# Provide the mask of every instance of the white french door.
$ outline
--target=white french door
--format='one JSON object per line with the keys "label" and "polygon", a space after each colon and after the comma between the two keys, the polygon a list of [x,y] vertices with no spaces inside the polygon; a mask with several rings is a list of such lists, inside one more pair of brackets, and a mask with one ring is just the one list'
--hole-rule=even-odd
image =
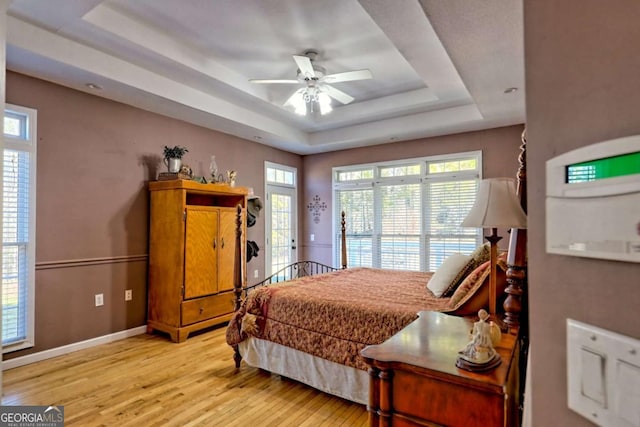
{"label": "white french door", "polygon": [[297,208],[296,169],[267,162],[266,167],[266,205],[265,209],[266,249],[266,276],[269,276],[284,267],[297,261]]}

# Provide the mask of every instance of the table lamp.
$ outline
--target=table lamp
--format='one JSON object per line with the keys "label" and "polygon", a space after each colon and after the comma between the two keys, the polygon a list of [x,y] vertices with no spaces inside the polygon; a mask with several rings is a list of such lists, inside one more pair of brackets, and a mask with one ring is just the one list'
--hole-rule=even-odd
{"label": "table lamp", "polygon": [[492,234],[484,237],[490,242],[490,271],[489,310],[492,319],[502,326],[502,322],[497,318],[497,273],[496,269],[497,259],[497,243],[502,237],[497,235],[497,228],[517,228],[522,229],[526,228],[527,219],[516,194],[515,180],[510,178],[493,178],[480,181],[479,187],[474,204],[469,213],[461,225],[465,227],[492,228]]}

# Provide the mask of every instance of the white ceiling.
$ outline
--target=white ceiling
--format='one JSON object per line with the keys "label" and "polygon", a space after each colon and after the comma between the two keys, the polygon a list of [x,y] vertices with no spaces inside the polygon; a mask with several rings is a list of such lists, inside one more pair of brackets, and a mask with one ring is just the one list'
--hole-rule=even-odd
{"label": "white ceiling", "polygon": [[[524,123],[524,68],[521,0],[320,0],[76,0],[12,0],[7,21],[7,68],[83,91],[300,154],[307,154]],[[315,62],[331,73],[369,68],[374,79],[332,84],[356,99],[346,106],[333,102],[334,110],[328,115],[299,116],[283,104],[298,85],[259,85],[248,82],[252,78],[295,79],[297,67],[291,55],[303,53],[310,48],[320,52]],[[98,84],[103,90],[88,89],[87,83]],[[520,90],[505,93],[512,86]]]}

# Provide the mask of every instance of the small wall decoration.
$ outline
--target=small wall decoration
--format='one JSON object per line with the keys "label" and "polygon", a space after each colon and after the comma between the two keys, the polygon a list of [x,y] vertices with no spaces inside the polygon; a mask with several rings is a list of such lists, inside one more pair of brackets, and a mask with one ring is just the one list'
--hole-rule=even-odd
{"label": "small wall decoration", "polygon": [[320,215],[321,211],[324,211],[327,207],[326,203],[321,201],[320,197],[317,195],[313,197],[312,202],[307,205],[307,207],[312,214],[314,223],[318,224],[320,220]]}

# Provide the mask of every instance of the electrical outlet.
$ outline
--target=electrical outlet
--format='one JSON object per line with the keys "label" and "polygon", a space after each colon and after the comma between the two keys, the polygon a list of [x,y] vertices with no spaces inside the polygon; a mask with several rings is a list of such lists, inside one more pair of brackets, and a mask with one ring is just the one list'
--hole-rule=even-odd
{"label": "electrical outlet", "polygon": [[105,305],[104,304],[104,301],[103,294],[95,294],[95,305],[96,307]]}
{"label": "electrical outlet", "polygon": [[132,290],[130,289],[126,290],[125,291],[125,301],[131,301],[132,299]]}
{"label": "electrical outlet", "polygon": [[259,276],[259,270],[255,269],[257,270],[254,270],[254,278],[258,278]]}

